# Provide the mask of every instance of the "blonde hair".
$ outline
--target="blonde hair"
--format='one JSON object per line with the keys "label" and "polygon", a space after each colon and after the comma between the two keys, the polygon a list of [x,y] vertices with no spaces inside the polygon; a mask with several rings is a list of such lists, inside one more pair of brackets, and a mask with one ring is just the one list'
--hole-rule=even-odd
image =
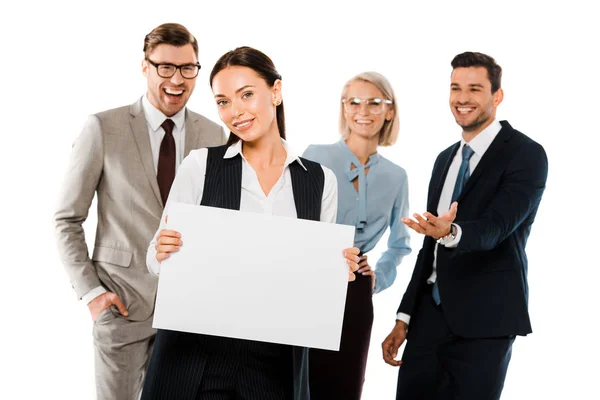
{"label": "blonde hair", "polygon": [[[380,90],[385,98],[391,100],[393,103],[387,106],[393,110],[393,116],[391,120],[386,120],[383,125],[379,135],[379,146],[389,146],[395,143],[399,134],[399,118],[396,98],[392,87],[388,80],[382,75],[376,72],[362,72],[349,80],[344,86],[342,92],[342,100],[346,96],[348,87],[355,81],[364,81],[372,84]],[[343,103],[340,100],[340,110],[339,127],[341,136],[345,139],[351,134],[344,113]]]}

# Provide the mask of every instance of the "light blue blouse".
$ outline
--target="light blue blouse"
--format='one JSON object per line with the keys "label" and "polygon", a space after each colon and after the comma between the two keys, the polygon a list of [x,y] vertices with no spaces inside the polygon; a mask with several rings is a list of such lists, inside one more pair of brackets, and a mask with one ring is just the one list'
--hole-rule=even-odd
{"label": "light blue blouse", "polygon": [[[377,153],[371,156],[366,164],[362,165],[343,140],[329,145],[310,145],[302,156],[326,166],[335,173],[338,183],[338,204],[337,223],[356,226],[354,245],[366,254],[374,248],[389,226],[390,230],[387,249],[375,265],[376,284],[375,293],[380,292],[392,285],[397,275],[396,267],[400,264],[404,256],[410,253],[410,235],[401,218],[408,216],[408,186],[407,175],[404,169],[388,160]],[[355,190],[352,181],[358,176],[359,191]],[[350,168],[353,163],[356,169]],[[365,174],[367,166],[370,170]]]}

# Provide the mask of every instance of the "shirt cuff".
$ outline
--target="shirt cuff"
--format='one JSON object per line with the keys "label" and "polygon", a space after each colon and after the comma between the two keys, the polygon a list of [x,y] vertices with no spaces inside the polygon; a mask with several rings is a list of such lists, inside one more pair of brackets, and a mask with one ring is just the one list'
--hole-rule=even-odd
{"label": "shirt cuff", "polygon": [[372,289],[372,294],[376,294],[376,293],[380,292],[380,287],[381,287],[380,283],[382,278],[378,276],[382,274],[380,273],[379,275],[376,268],[373,272],[375,277],[375,286],[373,290]]}
{"label": "shirt cuff", "polygon": [[399,312],[398,314],[397,312],[397,320],[398,320],[405,322],[408,326],[411,318],[410,315],[403,313]]}
{"label": "shirt cuff", "polygon": [[88,304],[97,297],[106,292],[107,292],[106,289],[101,286],[98,286],[84,294],[81,299],[82,302],[87,305]]}
{"label": "shirt cuff", "polygon": [[146,259],[147,268],[151,275],[158,276],[160,272],[161,263],[157,260],[156,259],[156,251],[155,247],[151,242],[151,244],[147,252]]}
{"label": "shirt cuff", "polygon": [[452,225],[456,227],[457,233],[455,239],[445,244],[444,246],[448,248],[453,248],[457,247],[460,241],[462,235],[462,231],[459,225],[452,223]]}

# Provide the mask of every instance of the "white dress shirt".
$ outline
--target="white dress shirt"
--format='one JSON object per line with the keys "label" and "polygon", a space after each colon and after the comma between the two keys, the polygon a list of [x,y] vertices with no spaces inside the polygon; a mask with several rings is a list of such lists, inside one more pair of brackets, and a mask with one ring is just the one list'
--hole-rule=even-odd
{"label": "white dress shirt", "polygon": [[[159,155],[160,151],[160,146],[164,137],[165,132],[161,125],[169,117],[165,116],[162,112],[153,106],[145,95],[142,99],[142,107],[147,122],[147,126],[152,153],[155,173],[157,173]],[[174,123],[174,127],[172,133],[175,141],[176,153],[176,172],[183,159],[185,150],[185,107],[176,114],[170,118]],[[82,303],[87,304],[98,296],[106,292],[105,287],[99,286],[92,289],[82,296]]]}
{"label": "white dress shirt", "polygon": [[[472,174],[481,159],[501,129],[501,125],[496,118],[490,125],[472,139],[468,144],[474,152],[469,161],[469,168]],[[459,169],[462,162],[462,148],[466,143],[464,139],[461,139],[460,146],[453,159],[448,171],[440,197],[437,212],[437,216],[447,212],[451,205],[452,196],[457,178]],[[427,280],[428,284],[433,284],[437,278],[436,264],[438,244],[436,242],[434,250],[433,272]],[[460,241],[462,234],[462,230],[458,224],[454,224],[457,229],[457,235],[455,239],[444,246],[446,247],[456,247]],[[405,322],[408,324],[410,320],[410,316],[404,313],[397,313],[397,319]]]}
{"label": "white dress shirt", "polygon": [[[278,180],[267,195],[263,192],[256,173],[242,153],[242,142],[240,141],[230,146],[223,157],[230,158],[240,154],[242,158],[242,174],[240,211],[297,218],[289,166],[293,161],[298,161],[302,167],[306,169],[297,155],[282,138],[282,143],[287,154],[282,173]],[[168,215],[169,205],[175,202],[200,205],[203,195],[208,149],[199,149],[191,152],[184,160],[177,174],[168,198],[157,234],[162,229],[169,228],[164,217]],[[333,172],[329,169],[322,166],[324,174],[324,188],[322,199],[320,221],[335,223],[337,212],[337,181]],[[149,272],[157,276],[160,271],[160,263],[156,259],[156,234],[148,247],[146,260]]]}

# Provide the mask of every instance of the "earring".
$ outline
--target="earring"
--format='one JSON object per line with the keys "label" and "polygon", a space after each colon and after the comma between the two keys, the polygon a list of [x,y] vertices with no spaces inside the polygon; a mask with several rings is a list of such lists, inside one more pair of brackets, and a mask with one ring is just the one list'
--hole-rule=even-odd
{"label": "earring", "polygon": [[279,98],[274,104],[276,105],[274,106],[279,106],[282,102],[281,98],[280,100]]}

